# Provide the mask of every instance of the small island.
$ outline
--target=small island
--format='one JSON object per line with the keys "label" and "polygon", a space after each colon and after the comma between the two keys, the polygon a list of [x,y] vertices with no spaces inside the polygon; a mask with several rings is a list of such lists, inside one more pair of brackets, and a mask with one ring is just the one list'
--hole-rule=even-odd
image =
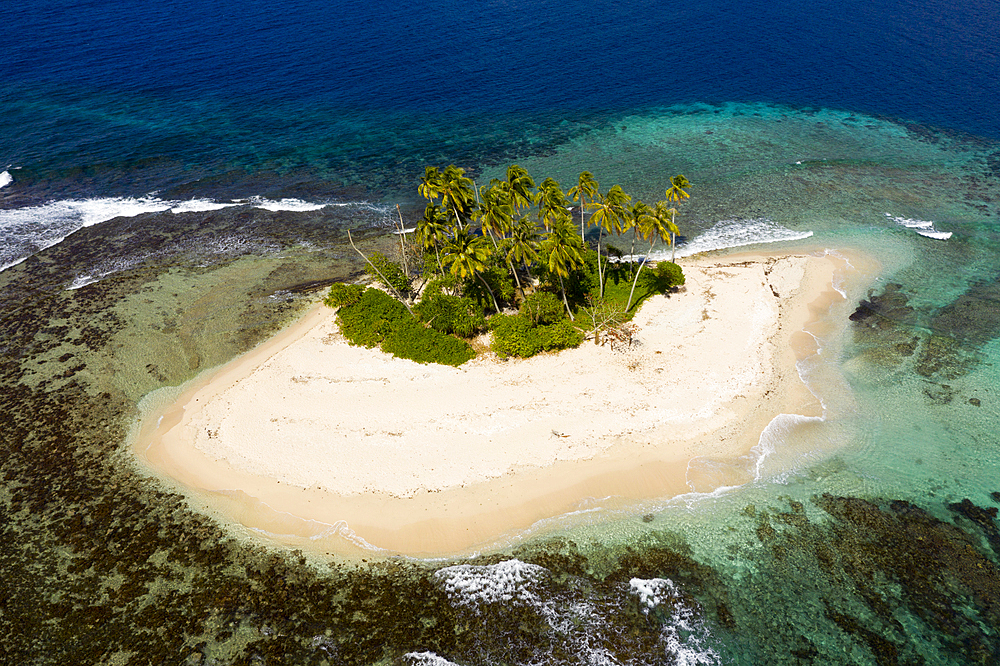
{"label": "small island", "polygon": [[[435,293],[474,304],[468,315],[493,307],[492,319],[532,318],[522,305],[550,296],[535,326],[562,326],[565,350],[547,352],[543,343],[487,350],[484,340],[497,339],[497,325],[472,326],[474,357],[451,365],[403,358],[375,348],[395,326],[382,326],[383,339],[351,343],[328,305],[316,304],[299,321],[247,354],[194,380],[167,404],[149,406],[131,446],[148,469],[187,490],[193,503],[297,548],[361,556],[376,552],[422,556],[453,555],[501,545],[562,515],[752,482],[752,465],[720,465],[703,479],[692,459],[735,461],[750,454],[776,416],[823,417],[822,405],[798,376],[797,362],[820,353],[812,327],[845,299],[835,285],[868,276],[858,256],[820,251],[799,254],[763,253],[681,259],[683,288],[661,282],[666,272],[649,269],[646,256],[610,262],[604,250],[588,249],[580,235],[566,234],[566,202],[553,195],[562,211],[541,222],[548,240],[556,227],[578,251],[565,271],[522,263],[519,271],[499,248],[508,239],[502,231],[478,228],[475,242],[492,244],[499,261],[463,273],[441,257],[440,240],[419,243],[429,274],[420,290],[413,266],[366,256],[374,278],[410,312],[429,300],[412,298],[437,280],[446,284]],[[590,287],[581,297],[578,281],[597,271],[601,281],[618,270],[618,281]],[[405,325],[455,339],[416,313]],[[363,290],[339,286],[328,297],[356,304]],[[650,232],[670,244],[676,209],[662,232]],[[469,225],[484,208],[467,200]],[[503,292],[504,263],[514,289]],[[452,215],[457,225],[465,212],[455,204]],[[440,207],[432,200],[422,224]],[[551,313],[553,301],[563,309],[558,318]],[[551,247],[539,257],[550,263]],[[461,289],[477,282],[485,289]]]}

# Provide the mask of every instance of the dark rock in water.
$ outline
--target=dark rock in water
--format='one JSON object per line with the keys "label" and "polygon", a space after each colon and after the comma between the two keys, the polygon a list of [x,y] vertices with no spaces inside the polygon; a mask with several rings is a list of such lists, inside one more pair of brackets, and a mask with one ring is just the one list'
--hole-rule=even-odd
{"label": "dark rock in water", "polygon": [[877,311],[872,303],[866,300],[862,300],[855,312],[851,314],[849,318],[851,321],[860,322],[876,315]]}
{"label": "dark rock in water", "polygon": [[997,503],[1000,503],[1000,492],[996,491],[993,491],[990,496],[993,501]]}
{"label": "dark rock in water", "polygon": [[931,328],[937,334],[952,337],[971,345],[980,346],[1000,336],[1000,278],[992,280],[976,283],[954,301],[942,309],[931,321]]}
{"label": "dark rock in water", "polygon": [[963,516],[975,524],[982,530],[995,554],[1000,555],[1000,530],[997,526],[996,521],[998,509],[994,507],[984,508],[977,506],[967,498],[958,503],[953,503],[948,505],[949,510]]}
{"label": "dark rock in water", "polygon": [[908,297],[902,290],[902,284],[891,283],[886,285],[881,295],[870,294],[868,300],[862,300],[853,314],[849,317],[851,321],[882,329],[889,328],[899,324],[908,325],[915,323],[915,311],[908,303]]}
{"label": "dark rock in water", "polygon": [[981,405],[981,401],[977,398],[971,398],[967,401],[972,405],[978,407]]}
{"label": "dark rock in water", "polygon": [[923,392],[934,404],[941,405],[945,405],[952,402],[954,395],[954,391],[951,386],[944,384],[932,384],[925,387]]}

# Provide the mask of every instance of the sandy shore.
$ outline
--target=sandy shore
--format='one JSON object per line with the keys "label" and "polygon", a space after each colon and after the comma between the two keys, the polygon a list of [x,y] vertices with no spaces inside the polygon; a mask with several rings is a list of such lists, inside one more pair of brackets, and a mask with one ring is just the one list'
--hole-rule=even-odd
{"label": "sandy shore", "polygon": [[821,406],[798,378],[796,361],[816,353],[815,339],[802,330],[843,299],[832,284],[851,277],[852,263],[838,255],[819,254],[786,256],[744,255],[682,262],[688,282],[681,293],[649,299],[636,317],[638,342],[628,349],[584,343],[579,349],[522,360],[501,361],[487,354],[459,368],[418,364],[347,344],[337,330],[331,309],[316,305],[302,319],[256,349],[192,382],[177,400],[145,416],[133,440],[133,450],[148,468],[190,490],[205,506],[288,543],[325,551],[357,552],[358,546],[414,555],[457,553],[485,546],[547,518],[580,509],[596,498],[634,499],[671,496],[704,487],[705,480],[689,478],[688,463],[694,456],[739,457],[756,445],[763,429],[779,413],[821,416]]}

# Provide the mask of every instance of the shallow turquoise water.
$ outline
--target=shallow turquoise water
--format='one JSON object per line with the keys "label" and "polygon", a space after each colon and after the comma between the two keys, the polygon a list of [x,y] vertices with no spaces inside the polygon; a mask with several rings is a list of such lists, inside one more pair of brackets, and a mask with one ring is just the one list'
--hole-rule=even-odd
{"label": "shallow turquoise water", "polygon": [[[344,226],[360,227],[367,243],[378,243],[394,203],[413,204],[389,194],[363,205],[327,206],[321,201],[250,202],[210,211],[203,203],[181,212],[151,210],[92,224],[0,273],[6,305],[4,354],[5,480],[3,503],[9,535],[2,556],[17,614],[41,629],[14,648],[42,664],[81,654],[87,662],[145,663],[134,641],[154,646],[151,653],[237,664],[256,658],[297,663],[907,663],[967,663],[992,659],[998,649],[996,502],[1000,315],[995,143],[841,112],[736,104],[671,108],[626,115],[541,150],[512,156],[536,175],[552,175],[567,185],[583,167],[647,199],[658,198],[669,176],[683,171],[694,184],[681,212],[682,254],[719,248],[862,251],[882,265],[870,289],[854,287],[830,315],[820,357],[802,362],[801,372],[826,405],[826,420],[776,422],[755,453],[742,460],[695,462],[726,479],[736,467],[751,480],[736,488],[632,505],[587,502],[592,511],[540,525],[498,550],[464,562],[387,561],[358,568],[335,561],[306,562],[190,511],[156,482],[142,478],[119,452],[140,397],[159,386],[174,386],[254,345],[296,314],[315,288],[358,269],[340,234]],[[503,161],[467,165],[483,181],[497,172]],[[869,301],[869,316],[856,323],[847,319],[862,301]],[[952,233],[946,241],[919,233]]]}

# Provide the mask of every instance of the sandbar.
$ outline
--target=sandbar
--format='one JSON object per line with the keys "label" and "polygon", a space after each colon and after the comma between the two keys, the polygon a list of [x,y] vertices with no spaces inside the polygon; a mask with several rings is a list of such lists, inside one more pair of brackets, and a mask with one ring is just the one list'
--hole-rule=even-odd
{"label": "sandbar", "polygon": [[589,341],[577,349],[506,361],[485,353],[458,368],[419,364],[348,344],[338,331],[333,310],[317,303],[298,321],[248,353],[191,381],[174,401],[143,414],[130,446],[145,468],[237,524],[297,547],[346,554],[458,555],[496,546],[538,523],[609,498],[624,501],[676,496],[704,486],[687,467],[694,457],[734,458],[748,453],[777,414],[823,415],[822,405],[800,380],[795,363],[818,352],[815,336],[805,331],[844,299],[838,285],[860,276],[858,254],[821,251],[797,254],[748,254],[680,260],[688,280],[680,292],[646,299],[634,320],[639,330],[633,345],[599,346]]}

